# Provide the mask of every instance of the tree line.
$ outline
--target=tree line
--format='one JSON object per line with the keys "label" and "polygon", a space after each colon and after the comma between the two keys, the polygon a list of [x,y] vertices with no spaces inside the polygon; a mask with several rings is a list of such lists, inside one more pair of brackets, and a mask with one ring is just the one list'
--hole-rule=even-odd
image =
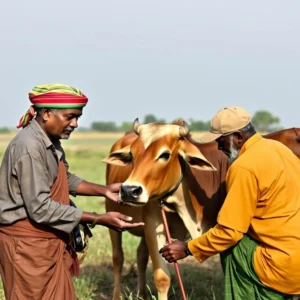
{"label": "tree line", "polygon": [[[252,118],[252,122],[258,132],[270,132],[282,129],[282,126],[280,126],[280,118],[272,115],[269,111],[261,110],[255,113]],[[133,123],[128,121],[124,121],[119,127],[115,122],[111,121],[95,121],[91,123],[90,128],[84,128],[79,126],[78,131],[89,131],[112,132],[124,132],[132,130]],[[209,131],[210,127],[210,121],[207,121],[190,119],[189,120],[185,120],[188,124],[191,131]],[[142,123],[145,124],[153,122],[161,122],[165,123],[167,120],[158,118],[153,114],[146,114]],[[8,127],[0,127],[0,133],[7,133],[11,131]]]}
{"label": "tree line", "polygon": [[[252,122],[258,132],[270,132],[282,129],[282,126],[280,126],[280,118],[272,115],[269,111],[261,110],[255,113],[252,118]],[[114,122],[96,121],[91,123],[91,127],[87,130],[106,132],[124,132],[128,131],[132,129],[132,122],[125,121],[119,126]],[[190,119],[189,120],[185,120],[188,124],[191,131],[209,131],[210,127],[210,121],[207,121]],[[146,114],[142,123],[145,124],[155,122],[161,122],[166,123],[165,119],[161,119],[157,118],[154,114]]]}

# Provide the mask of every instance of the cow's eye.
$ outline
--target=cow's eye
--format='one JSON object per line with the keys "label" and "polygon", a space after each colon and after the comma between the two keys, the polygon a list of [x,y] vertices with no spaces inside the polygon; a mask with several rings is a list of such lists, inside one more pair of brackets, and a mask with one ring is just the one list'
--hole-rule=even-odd
{"label": "cow's eye", "polygon": [[128,161],[132,161],[133,159],[133,157],[132,152],[129,152],[128,157]]}
{"label": "cow's eye", "polygon": [[122,160],[128,163],[132,162],[133,158],[132,153],[130,152],[123,152],[125,153],[121,153]]}
{"label": "cow's eye", "polygon": [[166,161],[169,160],[169,159],[171,155],[169,152],[163,152],[159,157],[159,159],[162,159]]}

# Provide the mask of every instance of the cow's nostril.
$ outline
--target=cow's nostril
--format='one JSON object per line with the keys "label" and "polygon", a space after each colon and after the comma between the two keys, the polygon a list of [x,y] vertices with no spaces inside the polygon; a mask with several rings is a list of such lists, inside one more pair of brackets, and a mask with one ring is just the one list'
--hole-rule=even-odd
{"label": "cow's nostril", "polygon": [[139,185],[139,187],[134,187],[132,190],[132,195],[135,197],[137,197],[141,195],[142,193],[142,189]]}
{"label": "cow's nostril", "polygon": [[125,186],[121,185],[120,192],[121,196],[124,197],[122,196],[126,195],[126,190],[127,190]]}
{"label": "cow's nostril", "polygon": [[137,201],[139,197],[142,193],[143,192],[142,187],[134,185],[121,185],[120,192],[121,197],[123,201],[128,202]]}

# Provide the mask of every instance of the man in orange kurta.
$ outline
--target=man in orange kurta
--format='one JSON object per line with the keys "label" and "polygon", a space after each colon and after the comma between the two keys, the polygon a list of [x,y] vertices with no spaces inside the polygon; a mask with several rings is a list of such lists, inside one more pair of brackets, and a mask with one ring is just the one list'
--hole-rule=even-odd
{"label": "man in orange kurta", "polygon": [[300,161],[287,147],[277,141],[264,139],[260,134],[256,133],[250,121],[250,115],[242,107],[228,107],[219,111],[213,118],[211,122],[211,132],[202,137],[201,142],[208,142],[217,141],[219,149],[225,153],[232,163],[228,171],[226,180],[227,188],[227,196],[217,218],[217,225],[201,236],[187,243],[176,241],[160,250],[164,258],[170,262],[192,255],[200,262],[215,254],[221,253],[221,260],[225,277],[225,299],[266,299],[291,299],[292,295],[300,294],[300,192]]}

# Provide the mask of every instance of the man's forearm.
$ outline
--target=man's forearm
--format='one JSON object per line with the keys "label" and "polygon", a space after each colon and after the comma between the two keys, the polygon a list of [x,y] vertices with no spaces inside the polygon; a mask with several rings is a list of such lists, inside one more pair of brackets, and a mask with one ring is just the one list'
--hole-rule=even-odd
{"label": "man's forearm", "polygon": [[104,185],[96,184],[83,180],[78,186],[76,192],[77,195],[90,196],[105,196],[105,195],[107,191],[107,187]]}
{"label": "man's forearm", "polygon": [[202,262],[209,257],[220,253],[233,246],[242,238],[244,234],[238,231],[225,227],[221,225],[217,224],[214,228],[210,229],[208,232],[197,238],[188,242],[188,247],[191,252],[196,259],[200,262]]}

